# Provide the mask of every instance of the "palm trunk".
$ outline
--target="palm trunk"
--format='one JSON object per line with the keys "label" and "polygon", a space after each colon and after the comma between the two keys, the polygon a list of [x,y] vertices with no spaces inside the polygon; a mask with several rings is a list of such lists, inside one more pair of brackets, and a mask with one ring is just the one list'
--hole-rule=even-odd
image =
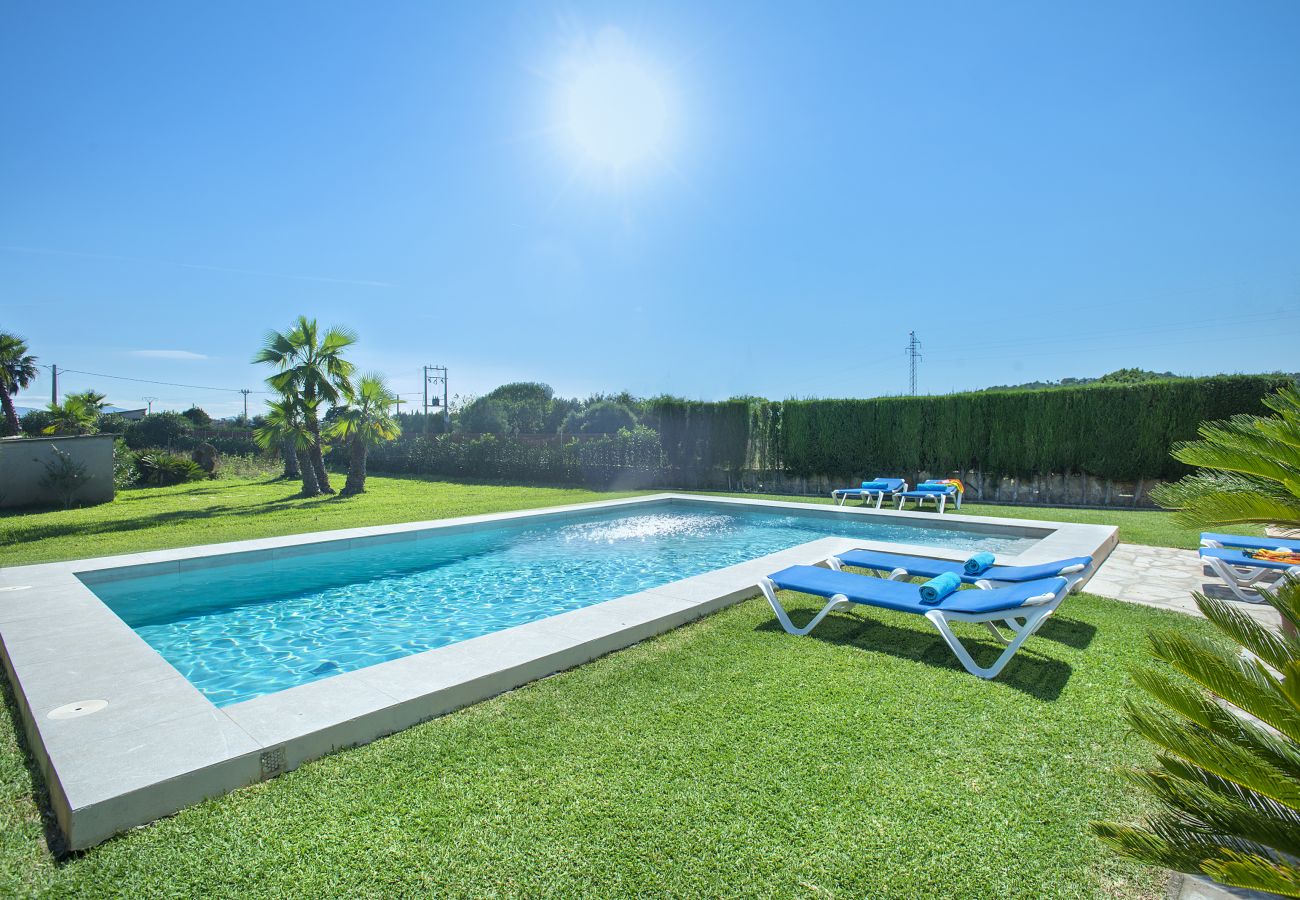
{"label": "palm trunk", "polygon": [[305,450],[296,450],[295,453],[303,482],[302,495],[306,497],[312,497],[317,496],[321,493],[314,468],[311,462],[309,452]]}
{"label": "palm trunk", "polygon": [[301,477],[298,453],[295,438],[289,437],[282,442],[281,453],[284,464],[284,469],[281,478],[285,480],[296,480]]}
{"label": "palm trunk", "polygon": [[365,489],[367,450],[366,442],[358,435],[353,435],[350,446],[350,454],[349,469],[342,495],[353,495],[363,493]]}
{"label": "palm trunk", "polygon": [[22,429],[11,397],[8,391],[0,386],[0,405],[2,405],[6,423],[6,435],[18,435]]}
{"label": "palm trunk", "polygon": [[330,484],[328,474],[325,468],[321,446],[321,434],[318,420],[313,414],[309,419],[307,424],[312,436],[312,443],[309,450],[311,465],[314,471],[321,493],[334,494],[334,490]]}

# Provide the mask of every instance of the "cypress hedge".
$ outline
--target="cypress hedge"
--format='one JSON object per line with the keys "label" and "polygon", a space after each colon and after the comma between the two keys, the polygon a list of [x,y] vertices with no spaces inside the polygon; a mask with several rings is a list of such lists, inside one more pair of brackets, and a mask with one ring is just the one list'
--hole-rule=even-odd
{"label": "cypress hedge", "polygon": [[794,475],[854,476],[863,472],[946,472],[971,470],[1007,476],[1077,473],[1119,480],[1178,478],[1188,470],[1169,455],[1173,443],[1194,438],[1202,421],[1264,411],[1260,399],[1292,380],[1285,376],[1240,375],[1116,385],[1100,384],[1077,387],[860,400],[786,400],[781,411],[780,452],[785,471]]}

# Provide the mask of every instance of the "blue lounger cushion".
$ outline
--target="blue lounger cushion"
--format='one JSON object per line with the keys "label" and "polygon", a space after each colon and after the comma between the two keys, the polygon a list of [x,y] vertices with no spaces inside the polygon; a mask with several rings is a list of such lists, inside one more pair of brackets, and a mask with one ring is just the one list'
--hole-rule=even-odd
{"label": "blue lounger cushion", "polygon": [[995,564],[996,560],[994,554],[982,551],[973,555],[965,561],[963,565],[964,575],[969,576],[977,576],[989,569]]}
{"label": "blue lounger cushion", "polygon": [[1250,549],[1292,550],[1300,551],[1300,538],[1282,539],[1206,532],[1201,534],[1201,541],[1211,540],[1221,545],[1225,548]]}
{"label": "blue lounger cushion", "polygon": [[1249,557],[1242,550],[1212,548],[1201,548],[1199,552],[1202,558],[1212,557],[1225,561],[1231,565],[1243,567],[1271,569],[1279,571],[1284,571],[1296,567],[1296,564]]}
{"label": "blue lounger cushion", "polygon": [[966,584],[982,579],[993,581],[1018,583],[1059,576],[1066,570],[1081,565],[1085,570],[1092,562],[1092,557],[1076,557],[1035,565],[1018,566],[994,565],[977,575],[966,575],[963,563],[951,561],[866,550],[854,550],[839,554],[838,558],[844,565],[886,572],[901,568],[918,577],[932,577],[948,572],[958,574]]}
{"label": "blue lounger cushion", "polygon": [[961,590],[948,595],[935,604],[922,603],[919,585],[835,571],[814,566],[791,566],[768,577],[778,588],[830,598],[840,593],[851,602],[909,613],[924,614],[932,610],[948,612],[977,614],[1010,610],[1024,605],[1028,601],[1059,594],[1067,586],[1064,579],[1054,578],[988,590]]}
{"label": "blue lounger cushion", "polygon": [[919,586],[922,602],[933,605],[937,603],[960,588],[962,583],[960,576],[953,573],[947,572],[930,579]]}

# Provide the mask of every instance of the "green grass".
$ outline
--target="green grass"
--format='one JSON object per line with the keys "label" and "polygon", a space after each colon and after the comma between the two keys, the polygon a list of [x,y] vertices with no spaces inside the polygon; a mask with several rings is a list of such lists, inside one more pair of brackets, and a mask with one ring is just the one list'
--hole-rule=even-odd
{"label": "green grass", "polygon": [[[1064,507],[1040,507],[1014,506],[971,502],[963,504],[960,514],[1087,524],[1098,524],[1119,526],[1121,542],[1188,549],[1198,548],[1201,529],[1176,524],[1171,513],[1159,510],[1097,509],[1080,509]],[[722,496],[743,496],[762,499],[785,500],[797,499],[804,502],[828,504],[834,502],[828,497],[796,498],[780,495],[752,494],[740,495],[718,494]],[[1260,526],[1235,526],[1230,530],[1243,534],[1264,534]],[[934,511],[933,506],[926,506],[927,511]],[[856,506],[856,501],[850,501],[849,506]]]}
{"label": "green grass", "polygon": [[[228,479],[162,488],[121,490],[113,503],[84,509],[32,512],[10,511],[0,514],[0,565],[18,565],[273,536],[303,532],[431,519],[580,502],[634,495],[565,488],[490,485],[440,481],[415,477],[370,477],[366,494],[355,498],[324,497],[307,500],[296,496],[297,484],[266,479]],[[1174,525],[1170,513],[1147,510],[1088,510],[1002,506],[970,503],[962,508],[966,514],[1119,525],[1123,542],[1194,549],[1198,543],[1197,530]],[[829,499],[747,494],[740,496],[829,504]]]}
{"label": "green grass", "polygon": [[[1163,896],[1163,873],[1135,867],[1104,850],[1087,830],[1091,819],[1137,814],[1136,798],[1117,771],[1149,756],[1120,720],[1121,703],[1133,692],[1126,671],[1142,657],[1146,629],[1163,624],[1204,632],[1204,622],[1079,594],[1071,599],[996,682],[979,681],[958,669],[935,633],[918,618],[875,611],[833,615],[811,637],[790,637],[775,627],[765,603],[754,600],[625,651],[368,745],[315,761],[286,776],[198,805],[58,864],[44,848],[41,818],[10,721],[0,727],[0,895],[254,896],[668,896],[1137,898]],[[797,619],[815,608],[811,599],[791,596]],[[981,657],[997,653],[986,640]]]}

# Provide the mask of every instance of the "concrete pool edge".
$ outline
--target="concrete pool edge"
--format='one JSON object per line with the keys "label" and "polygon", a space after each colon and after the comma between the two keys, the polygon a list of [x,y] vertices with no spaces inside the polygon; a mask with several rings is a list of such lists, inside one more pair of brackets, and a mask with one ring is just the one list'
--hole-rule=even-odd
{"label": "concrete pool edge", "polygon": [[[46,781],[55,815],[71,850],[92,846],[113,834],[289,769],[334,750],[364,743],[636,643],[757,594],[757,579],[788,564],[821,562],[838,552],[861,546],[963,559],[963,551],[834,537],[823,538],[746,562],[466,641],[349,672],[218,709],[106,607],[76,575],[94,573],[110,576],[138,566],[176,563],[233,553],[309,550],[308,545],[409,536],[418,531],[484,527],[529,517],[563,517],[665,501],[749,506],[889,519],[902,523],[1037,538],[1036,544],[1005,562],[1032,562],[1077,555],[1093,555],[1099,565],[1118,540],[1112,527],[865,509],[833,509],[801,503],[657,493],[642,497],[450,519],[273,538],[0,570],[0,649],[32,751]],[[108,708],[83,716],[71,705],[107,699]]]}

